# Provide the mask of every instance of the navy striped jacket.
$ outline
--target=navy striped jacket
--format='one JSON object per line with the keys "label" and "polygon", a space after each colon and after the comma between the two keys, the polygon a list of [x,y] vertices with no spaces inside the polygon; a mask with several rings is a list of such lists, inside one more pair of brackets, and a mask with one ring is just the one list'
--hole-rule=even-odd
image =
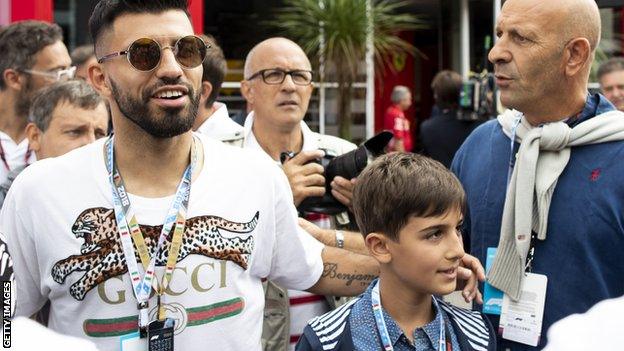
{"label": "navy striped jacket", "polygon": [[[356,299],[330,312],[309,321],[296,347],[296,351],[352,351],[354,347],[350,330],[349,316],[354,304],[361,299]],[[436,298],[440,306],[446,313],[450,320],[462,351],[496,351],[496,335],[489,321],[481,312],[464,309],[456,307]],[[374,325],[371,325],[371,331],[376,330]]]}

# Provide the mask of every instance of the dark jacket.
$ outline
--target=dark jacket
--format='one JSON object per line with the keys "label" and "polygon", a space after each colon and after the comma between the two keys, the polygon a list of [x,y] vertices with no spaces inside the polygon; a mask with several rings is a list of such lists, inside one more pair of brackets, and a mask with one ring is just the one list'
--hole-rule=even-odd
{"label": "dark jacket", "polygon": [[420,131],[418,141],[419,146],[416,151],[432,158],[440,162],[449,168],[456,152],[468,136],[483,121],[466,121],[457,119],[456,110],[440,110],[439,114],[433,116],[422,123],[420,127]]}

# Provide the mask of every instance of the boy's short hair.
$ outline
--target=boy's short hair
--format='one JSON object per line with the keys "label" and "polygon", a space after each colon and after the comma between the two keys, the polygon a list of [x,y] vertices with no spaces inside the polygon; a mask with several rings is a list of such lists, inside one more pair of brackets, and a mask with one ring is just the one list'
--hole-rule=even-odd
{"label": "boy's short hair", "polygon": [[358,226],[365,237],[369,234],[374,232],[383,234],[398,242],[399,238],[399,232],[407,223],[411,217],[426,217],[439,216],[455,208],[463,212],[465,205],[465,193],[459,181],[454,174],[437,161],[417,154],[407,153],[391,153],[379,157],[360,174],[354,190],[353,203],[353,209]]}

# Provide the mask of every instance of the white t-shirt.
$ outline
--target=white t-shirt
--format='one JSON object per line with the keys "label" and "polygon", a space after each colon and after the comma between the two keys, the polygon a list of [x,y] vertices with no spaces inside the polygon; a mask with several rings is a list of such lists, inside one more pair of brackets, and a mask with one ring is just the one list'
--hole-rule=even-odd
{"label": "white t-shirt", "polygon": [[90,341],[78,338],[62,335],[53,331],[34,321],[25,317],[16,317],[11,322],[11,350],[18,351],[31,351],[35,350],[58,351],[98,351],[95,345]]}
{"label": "white t-shirt", "polygon": [[624,314],[624,297],[621,297],[612,299],[601,301],[584,314],[575,314],[567,317],[559,321],[552,325],[548,332],[548,343],[544,351],[574,351],[597,350],[620,350],[624,344],[624,338],[622,318]]}
{"label": "white t-shirt", "polygon": [[[302,334],[307,322],[313,318],[329,312],[329,306],[324,296],[313,294],[302,290],[289,289],[288,294],[290,305],[289,311],[290,321],[289,329],[290,331],[290,350],[294,350],[297,342]],[[262,149],[253,132],[254,113],[252,111],[246,119],[244,127],[245,131],[244,148],[255,150],[262,152],[266,157],[279,165],[279,161],[274,160]],[[317,137],[303,121],[300,121],[303,139],[302,151],[309,151],[318,150],[319,146]],[[324,228],[329,227],[330,223],[329,216],[320,215],[317,219],[312,221],[317,225]]]}
{"label": "white t-shirt", "polygon": [[26,156],[29,146],[29,140],[26,138],[19,143],[17,143],[8,135],[1,131],[0,132],[0,143],[5,155],[5,158],[10,170],[5,166],[4,162],[0,161],[0,184],[4,182],[7,178],[8,173],[12,170],[27,163],[27,164],[31,164],[36,161],[36,156],[34,152],[31,153],[26,160]]}
{"label": "white t-shirt", "polygon": [[[250,151],[241,150],[198,135],[204,147],[204,167],[192,186],[183,246],[169,287],[163,300],[168,316],[176,320],[175,350],[198,350],[207,347],[217,350],[260,350],[264,297],[261,279],[267,278],[290,288],[307,289],[317,282],[322,272],[321,253],[323,246],[300,229],[287,180],[279,168]],[[49,327],[61,333],[90,339],[102,350],[118,350],[120,335],[137,331],[137,305],[126,268],[112,209],[111,190],[104,162],[104,139],[57,158],[42,160],[27,168],[13,184],[0,214],[0,231],[6,234],[14,264],[18,293],[17,315],[30,315],[39,309],[47,299],[51,300]],[[153,200],[131,195],[131,202],[145,236],[156,238],[174,196]],[[150,317],[155,314],[156,298],[150,299]],[[162,280],[162,266],[156,274]],[[156,265],[164,266],[164,259]]]}
{"label": "white t-shirt", "polygon": [[243,127],[232,120],[229,116],[226,104],[218,102],[213,103],[218,107],[215,111],[197,130],[197,132],[217,140],[223,141],[224,140],[231,140],[238,137],[241,137],[243,132]]}

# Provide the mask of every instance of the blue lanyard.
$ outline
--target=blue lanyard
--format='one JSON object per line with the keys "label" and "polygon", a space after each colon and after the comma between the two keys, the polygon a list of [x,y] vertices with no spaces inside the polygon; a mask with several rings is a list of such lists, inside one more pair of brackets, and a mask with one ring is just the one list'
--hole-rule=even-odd
{"label": "blue lanyard", "polygon": [[[112,194],[115,216],[124,254],[134,293],[138,303],[139,313],[139,328],[145,328],[148,323],[148,300],[151,293],[152,285],[157,285],[154,270],[157,257],[164,246],[167,238],[173,226],[177,221],[178,216],[185,219],[188,206],[190,191],[192,172],[197,160],[194,141],[191,153],[191,163],[186,169],[178,187],[172,204],[166,216],[154,253],[144,269],[145,272],[141,280],[132,237],[137,234],[143,239],[123,181],[114,161],[114,139],[112,135],[105,145],[107,153],[106,165],[112,190]],[[161,291],[166,288],[171,278],[172,271],[168,261]],[[135,241],[140,255],[149,254],[143,241],[141,246]],[[172,237],[172,245],[174,240]]]}
{"label": "blue lanyard", "polygon": [[[392,351],[394,350],[392,342],[389,335],[385,321],[383,317],[382,308],[380,300],[379,285],[379,280],[373,285],[371,296],[373,312],[382,344],[385,351]],[[432,297],[435,307],[438,312],[439,331],[439,344],[438,351],[446,351],[446,330],[445,325],[440,308],[436,299]]]}
{"label": "blue lanyard", "polygon": [[515,141],[516,137],[517,129],[521,121],[522,116],[518,116],[514,122],[513,126],[512,126],[510,146],[510,155],[508,172],[507,181],[507,185],[509,185],[515,164]]}

